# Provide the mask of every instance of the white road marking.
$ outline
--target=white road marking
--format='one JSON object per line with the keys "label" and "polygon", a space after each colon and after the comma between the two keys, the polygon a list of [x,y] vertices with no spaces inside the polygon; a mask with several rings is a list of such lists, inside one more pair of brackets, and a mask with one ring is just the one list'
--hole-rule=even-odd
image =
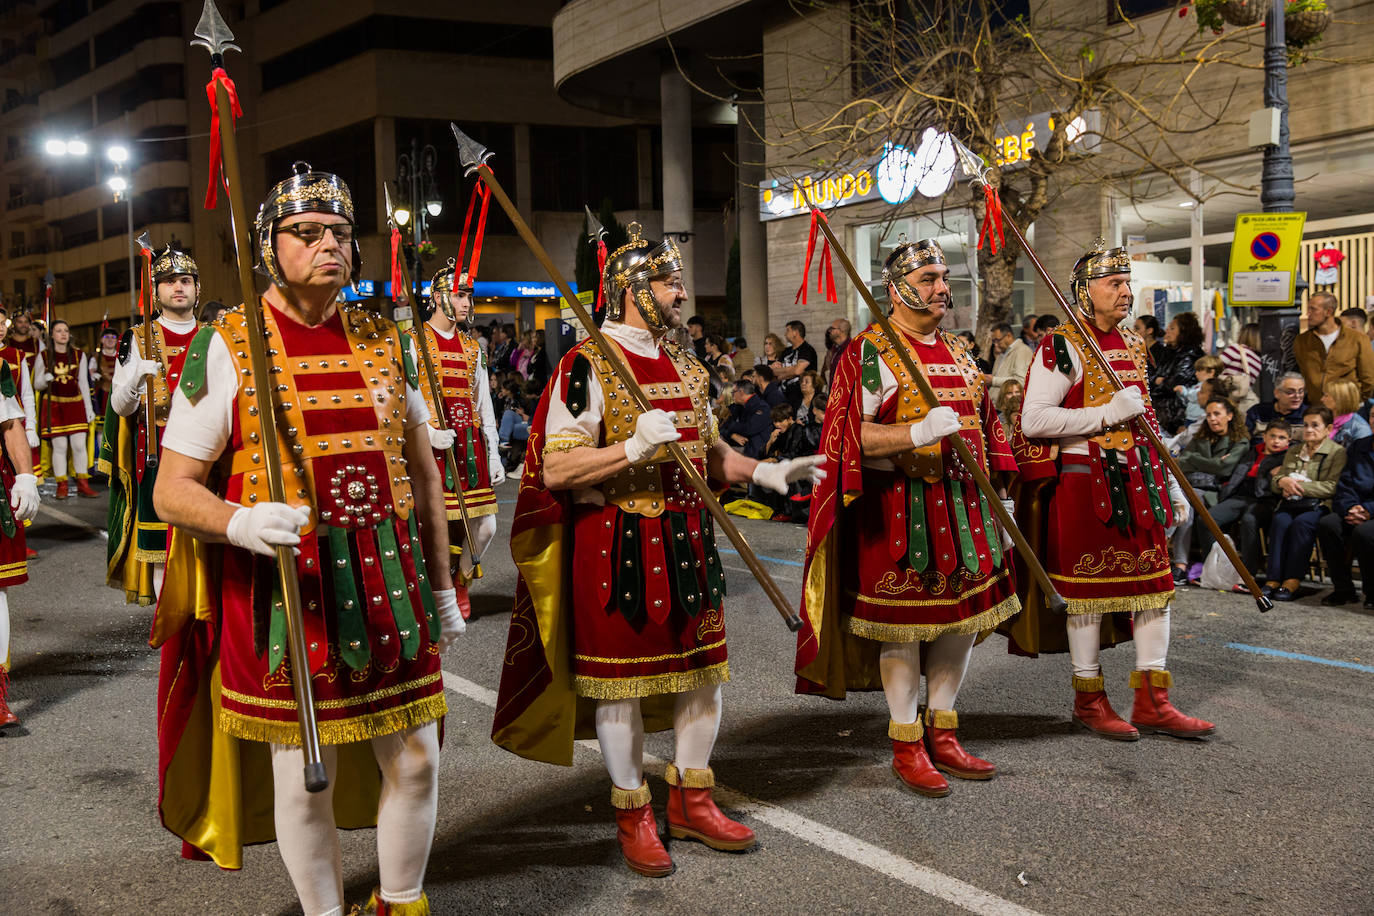
{"label": "white road marking", "polygon": [[45,503],[40,503],[39,512],[44,513],[59,521],[76,527],[99,532],[102,537],[108,539],[108,531],[98,528],[75,516],[50,506]]}
{"label": "white road marking", "polygon": [[[870,869],[925,893],[982,916],[1040,916],[1037,912],[930,868],[911,861],[882,848],[778,806],[718,784],[715,797],[725,806],[840,857]],[[444,687],[494,710],[497,697],[496,692],[448,671],[443,671]],[[646,768],[660,776],[667,762],[646,753]],[[577,745],[599,754],[599,745],[593,740],[580,740]]]}

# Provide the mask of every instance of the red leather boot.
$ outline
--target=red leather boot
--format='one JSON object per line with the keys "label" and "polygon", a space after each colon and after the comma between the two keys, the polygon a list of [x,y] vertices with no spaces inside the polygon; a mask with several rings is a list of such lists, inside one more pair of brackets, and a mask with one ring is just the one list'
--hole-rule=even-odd
{"label": "red leather boot", "polygon": [[3,660],[0,660],[0,728],[19,724],[21,720],[8,708],[7,699],[9,684],[8,670],[3,667]]}
{"label": "red leather boot", "polygon": [[455,593],[459,609],[463,620],[470,620],[471,610],[469,591],[466,586],[459,584],[455,581]]}
{"label": "red leather boot", "polygon": [[91,498],[98,498],[98,493],[91,487],[87,478],[78,476],[77,479],[77,492],[80,497]]}
{"label": "red leather boot", "polygon": [[1167,670],[1133,670],[1130,675],[1130,686],[1136,690],[1131,722],[1140,729],[1185,738],[1198,738],[1213,734],[1215,730],[1214,724],[1182,713],[1171,704],[1168,697],[1168,688],[1172,686],[1172,677]]}
{"label": "red leather boot", "polygon": [[374,890],[365,908],[361,909],[361,914],[376,914],[376,916],[430,916],[432,911],[426,895],[422,893],[419,900],[402,903],[387,901],[382,898],[379,888]]}
{"label": "red leather boot", "polygon": [[670,836],[675,839],[696,840],[715,850],[737,852],[751,850],[756,844],[756,836],[752,829],[727,817],[717,806],[712,797],[714,778],[712,769],[680,769],[673,764],[668,764],[664,776],[670,788],[667,813]]}
{"label": "red leather boot", "polygon": [[612,804],[616,808],[617,834],[623,857],[627,866],[637,873],[651,877],[663,877],[674,873],[675,867],[658,834],[656,818],[650,805],[651,797],[647,784],[643,784],[636,790],[625,790],[612,785]]}
{"label": "red leather boot", "polygon": [[1139,740],[1139,731],[1120,717],[1111,706],[1105,693],[1103,676],[1091,678],[1073,677],[1075,696],[1073,714],[1074,723],[1098,735],[1112,740],[1131,741]]}
{"label": "red leather boot", "polygon": [[928,708],[926,712],[926,731],[929,743],[929,753],[936,769],[962,779],[977,780],[989,780],[996,774],[996,766],[990,762],[969,754],[957,739],[958,718],[955,710],[933,710]]}
{"label": "red leather boot", "polygon": [[55,497],[57,499],[67,499],[69,495],[69,485],[67,479],[63,479],[58,482]]}
{"label": "red leather boot", "polygon": [[929,757],[923,739],[923,724],[919,721],[908,724],[889,722],[889,736],[892,740],[893,755],[892,770],[907,787],[921,795],[934,798],[948,796],[950,792],[948,783],[935,768]]}

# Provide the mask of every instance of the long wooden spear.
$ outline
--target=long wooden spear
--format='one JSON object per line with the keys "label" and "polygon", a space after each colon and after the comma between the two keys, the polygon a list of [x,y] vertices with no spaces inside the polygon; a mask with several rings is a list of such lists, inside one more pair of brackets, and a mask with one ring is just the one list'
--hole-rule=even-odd
{"label": "long wooden spear", "polygon": [[[554,282],[562,295],[641,411],[653,410],[653,405],[616,349],[611,346],[539,241],[527,225],[486,162],[493,154],[463,133],[456,125],[450,124],[458,145],[460,158],[467,174],[479,173],[511,220],[520,236]],[[792,632],[800,630],[801,622],[786,598],[761,563],[679,443],[675,441],[666,444],[667,449],[715,521],[726,534]]]}
{"label": "long wooden spear", "polygon": [[[1241,577],[1262,613],[1273,609],[1272,601],[1264,596],[1259,585],[1215,520],[1154,427],[1141,414],[1132,421],[1134,429],[1148,440],[1181,488],[1200,521],[1205,525]],[[1015,220],[1008,219],[1001,222],[1009,229],[1029,258],[1041,278],[1088,345],[1092,357],[1105,371],[1107,378],[1115,390],[1123,390],[1126,386],[1111,367],[1080,311],[1066,300],[1061,290],[1026,239]],[[956,138],[951,137],[963,172],[973,186],[985,188],[990,187],[986,170],[980,157]]]}
{"label": "long wooden spear", "polygon": [[[1048,605],[1054,611],[1063,612],[1068,604],[1057,592],[1034,551],[1003,504],[986,472],[958,432],[947,437],[960,461],[969,472],[1000,523],[1011,539],[1032,577],[1036,580],[1044,594]],[[861,276],[831,228],[824,213],[813,208],[817,223],[854,286],[866,303],[871,315],[902,361],[907,372],[913,379],[923,399],[929,404],[938,406],[939,402],[935,390],[912,356],[910,350],[876,301],[867,283]]]}
{"label": "long wooden spear", "polygon": [[[151,276],[151,261],[154,254],[149,234],[146,230],[137,240],[143,266],[144,278],[142,359],[153,359],[154,346],[153,317],[153,303],[156,298],[156,287]],[[151,486],[159,463],[157,441],[156,407],[154,402],[155,378],[149,375],[146,384],[145,422],[145,480],[139,483],[144,486]]]}
{"label": "long wooden spear", "polygon": [[[230,205],[231,226],[236,248],[252,375],[257,381],[254,395],[262,433],[260,445],[271,501],[286,503],[275,415],[275,407],[265,343],[264,320],[252,273],[252,252],[239,163],[234,116],[237,100],[230,93],[232,83],[223,67],[223,53],[228,50],[241,51],[212,0],[206,0],[191,45],[203,46],[211,53],[212,75],[209,89],[215,99],[216,130],[222,162],[222,178]],[[296,560],[291,547],[277,546],[275,558],[288,634],[286,655],[292,666],[291,678],[305,763],[304,780],[307,791],[318,792],[328,787],[328,775],[323,763],[303,621]],[[211,186],[222,179],[212,171]]]}
{"label": "long wooden spear", "polygon": [[[425,376],[435,408],[440,430],[449,429],[440,379],[435,369],[428,345],[425,329],[426,322],[417,320],[415,325],[416,348],[419,352]],[[456,440],[444,453],[448,473],[452,477],[459,507],[461,522],[465,539],[464,548],[472,552],[473,578],[481,578],[482,574],[479,559],[475,551],[468,511],[455,454]],[[417,319],[422,313],[419,302],[420,289],[411,276],[407,260],[402,252],[397,252],[396,258],[407,294],[412,300],[411,305]],[[384,193],[389,227],[394,231],[396,224],[388,186],[384,182]]]}

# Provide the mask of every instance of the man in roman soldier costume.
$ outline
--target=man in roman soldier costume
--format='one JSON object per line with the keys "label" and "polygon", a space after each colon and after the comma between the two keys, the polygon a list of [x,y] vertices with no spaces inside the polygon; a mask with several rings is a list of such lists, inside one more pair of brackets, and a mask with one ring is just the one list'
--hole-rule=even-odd
{"label": "man in roman soldier costume", "polygon": [[[166,559],[168,529],[154,511],[152,497],[158,461],[148,462],[150,444],[154,458],[160,454],[160,438],[170,410],[171,394],[179,382],[189,346],[199,327],[195,316],[200,291],[197,265],[189,255],[169,247],[153,255],[150,270],[155,302],[160,311],[149,329],[141,324],[127,330],[120,341],[105,419],[99,469],[110,476],[109,538],[107,548],[107,583],[124,591],[127,601],[152,604],[161,585]],[[149,434],[147,401],[151,386],[156,428]],[[151,329],[152,352],[145,356],[142,349]]]}
{"label": "man in roman soldier costume", "polygon": [[[985,780],[995,776],[995,766],[966,752],[958,741],[955,702],[977,635],[1019,612],[1011,563],[987,501],[944,437],[959,434],[985,469],[1008,476],[1017,470],[982,373],[965,349],[938,327],[951,304],[947,260],[937,241],[901,239],[883,267],[893,323],[905,347],[938,395],[938,405],[925,401],[891,342],[876,325],[859,334],[838,360],[821,438],[823,454],[836,470],[813,494],[796,665],[798,693],[844,698],[847,690],[883,689],[889,710],[894,772],[907,787],[930,798],[949,795],[949,785],[939,770],[962,779]],[[923,654],[928,691],[923,720],[919,708]]]}
{"label": "man in roman soldier costume", "polygon": [[[186,356],[165,433],[155,496],[156,512],[175,529],[152,639],[162,646],[159,721],[163,823],[187,842],[186,853],[210,857],[223,867],[240,868],[242,844],[276,840],[306,914],[339,914],[344,903],[337,827],[376,826],[381,888],[373,895],[378,913],[428,913],[422,883],[435,825],[440,723],[446,711],[439,656],[464,626],[451,584],[442,490],[425,430],[428,416],[403,336],[392,322],[338,298],[342,288],[359,274],[352,196],[341,178],[297,162],[293,175],[273,186],[255,221],[261,268],[272,280],[266,295],[245,307],[261,309],[270,379],[255,378],[244,310],[231,311],[197,333]],[[312,795],[301,780],[304,762],[292,678],[311,676],[328,788]],[[275,557],[279,545],[295,546],[307,656],[289,658]],[[271,502],[260,443],[265,429],[255,397],[259,385],[270,385],[287,502]],[[240,797],[271,785],[275,804]]]}
{"label": "man in roman soldier costume", "polygon": [[35,357],[33,372],[33,388],[41,394],[36,405],[30,402],[24,405],[29,419],[33,420],[37,435],[28,437],[31,446],[37,437],[50,443],[53,475],[57,482],[56,499],[68,498],[68,473],[74,473],[79,496],[90,498],[98,497],[89,482],[88,431],[94,416],[90,385],[90,361],[86,353],[71,344],[71,332],[67,321],[56,319],[49,330],[52,346]]}
{"label": "man in roman soldier costume", "polygon": [[[1100,241],[1076,262],[1072,276],[1072,295],[1111,368],[1101,366],[1075,324],[1061,325],[1042,340],[1028,374],[1017,442],[1025,477],[1052,477],[1052,484],[1041,489],[1040,522],[1046,526],[1044,563],[1052,581],[1067,603],[1067,647],[1073,667],[1074,722],[1101,736],[1118,740],[1137,740],[1141,729],[1183,737],[1200,737],[1214,732],[1212,723],[1180,713],[1168,700],[1171,675],[1165,668],[1170,626],[1169,611],[1174,592],[1165,529],[1188,512],[1188,504],[1148,440],[1131,432],[1131,422],[1138,417],[1158,428],[1149,398],[1146,345],[1125,323],[1133,306],[1128,252]],[[1099,659],[1101,646],[1133,637],[1136,659],[1129,683],[1136,691],[1130,724],[1120,719],[1107,699]],[[1022,652],[1053,651],[1054,637],[1042,639],[1037,631],[1063,624],[1032,600],[1026,627],[1013,627],[1012,638]],[[1127,386],[1115,391],[1111,372]],[[1103,627],[1104,616],[1122,617]]]}
{"label": "man in roman soldier costume", "polygon": [[[440,408],[433,403],[430,385],[420,385],[430,412],[429,440],[444,483],[451,549],[457,556],[457,563],[452,565],[459,605],[465,618],[470,614],[468,595],[475,561],[482,556],[495,534],[497,505],[493,487],[506,479],[498,451],[498,434],[482,348],[471,335],[472,287],[463,272],[455,286],[453,261],[434,275],[431,285],[432,313],[414,338],[429,349],[430,362],[439,377],[447,429],[439,429]],[[466,507],[473,543],[464,543],[460,499]],[[444,453],[453,447],[459,479],[452,480]]]}
{"label": "man in roman soldier costume", "polygon": [[[8,600],[9,587],[27,582],[27,554],[24,525],[36,515],[39,504],[36,476],[32,473],[31,454],[24,426],[25,416],[18,394],[28,383],[24,372],[28,358],[9,346],[0,351],[0,438],[4,453],[0,463],[0,729],[20,723],[8,706],[10,658],[10,620]],[[9,318],[0,307],[0,336]],[[12,361],[18,359],[18,369]]]}
{"label": "man in roman soldier costume", "polygon": [[688,350],[667,340],[686,300],[680,251],[670,238],[654,244],[631,222],[629,242],[611,255],[604,269],[605,336],[654,407],[643,413],[595,340],[586,339],[563,357],[531,425],[511,544],[520,575],[493,731],[497,744],[531,759],[571,766],[574,738],[597,736],[609,773],[622,855],[629,868],[648,876],[669,875],[675,868],[658,835],[642,761],[644,731],[674,729],[675,759],[667,769],[669,833],[675,838],[697,840],[716,850],[742,851],[755,845],[753,830],[724,816],[712,800],[713,774],[709,762],[721,719],[721,685],[729,679],[723,610],[725,583],[709,513],[664,446],[677,441],[699,472],[722,484],[752,481],[782,494],[791,481],[821,479],[817,456],[769,464],[745,458],[720,439],[710,406],[706,371]]}

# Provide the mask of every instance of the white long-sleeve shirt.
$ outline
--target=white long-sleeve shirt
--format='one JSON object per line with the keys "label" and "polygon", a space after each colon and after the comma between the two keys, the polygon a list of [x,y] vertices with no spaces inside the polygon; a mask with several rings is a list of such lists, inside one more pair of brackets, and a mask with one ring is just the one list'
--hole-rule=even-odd
{"label": "white long-sleeve shirt", "polygon": [[[111,404],[120,416],[133,416],[142,406],[142,395],[145,389],[143,378],[138,372],[138,362],[142,359],[140,333],[133,333],[132,344],[125,360],[117,360],[111,384]],[[169,320],[160,315],[156,320],[165,330],[183,335],[195,330],[196,321],[193,317],[181,322]]]}

